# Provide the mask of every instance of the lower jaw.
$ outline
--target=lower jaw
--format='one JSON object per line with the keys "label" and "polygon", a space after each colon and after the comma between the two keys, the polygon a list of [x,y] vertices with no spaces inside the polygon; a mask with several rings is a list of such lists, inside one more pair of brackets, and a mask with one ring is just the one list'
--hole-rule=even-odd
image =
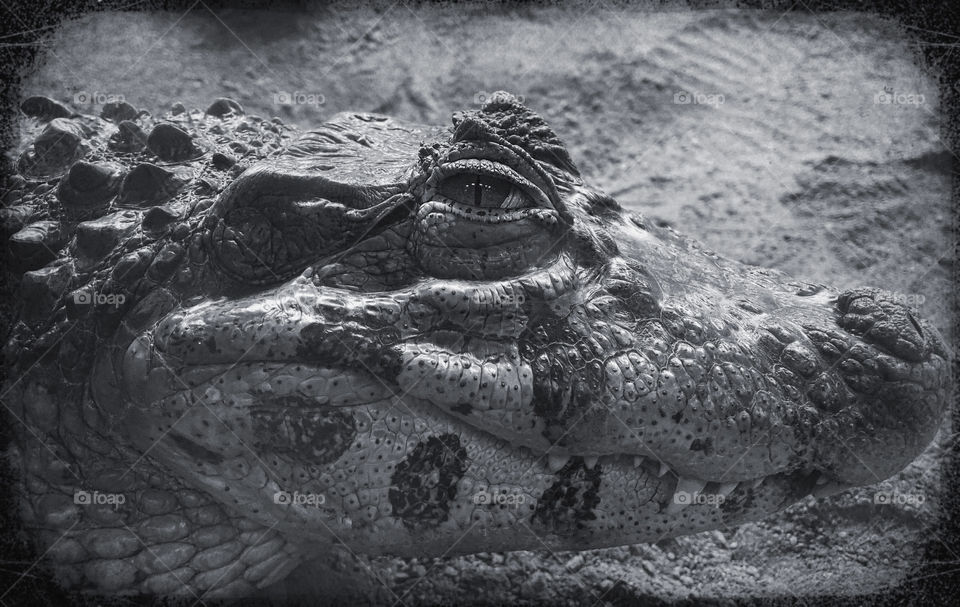
{"label": "lower jaw", "polygon": [[[283,525],[277,527],[317,542],[342,541],[355,551],[369,555],[429,558],[461,556],[481,552],[498,552],[554,550],[591,550],[643,543],[654,543],[662,540],[759,521],[791,505],[810,493],[809,486],[814,483],[809,475],[797,473],[772,475],[753,483],[743,482],[720,503],[701,498],[678,512],[666,512],[662,499],[653,498],[641,503],[617,505],[611,500],[601,499],[596,511],[613,508],[592,519],[560,521],[542,513],[572,511],[562,503],[553,508],[540,501],[500,509],[495,505],[480,506],[462,499],[462,506],[439,526],[426,528],[407,527],[396,521],[366,526],[348,516],[303,522],[303,526],[288,528]],[[657,483],[648,477],[640,477],[624,482],[629,486]],[[616,472],[617,466],[608,464],[610,473]],[[671,493],[666,481],[664,493]],[[316,551],[321,552],[326,548],[319,546]],[[601,487],[602,494],[610,487]],[[660,497],[659,489],[653,495]]]}
{"label": "lower jaw", "polygon": [[[354,549],[373,554],[436,556],[492,550],[596,548],[657,540],[762,518],[808,493],[814,481],[807,474],[779,474],[721,489],[718,483],[709,483],[697,494],[678,499],[678,480],[670,473],[659,476],[655,462],[626,455],[607,455],[595,459],[573,456],[555,470],[549,458],[464,425],[423,400],[389,398],[376,402],[331,408],[351,417],[358,433],[336,458],[322,463],[290,450],[249,452],[257,446],[252,435],[228,453],[218,453],[222,462],[203,462],[174,440],[151,441],[151,453],[182,479],[240,513],[309,544],[328,545],[341,539]],[[464,467],[451,491],[442,516],[399,516],[394,492],[405,490],[402,469],[416,469],[429,479],[433,471],[417,469],[431,461],[416,454],[433,437],[456,437],[457,450],[462,447]],[[273,499],[278,491],[324,494],[325,504],[300,506],[279,504]],[[476,497],[484,492],[513,495],[520,504],[483,503]],[[140,407],[140,419],[129,419],[131,431],[152,422]],[[185,430],[198,422],[187,417]],[[246,475],[232,472],[240,466]]]}
{"label": "lower jaw", "polygon": [[377,534],[356,536],[351,546],[368,554],[407,557],[452,557],[484,552],[591,550],[645,543],[655,543],[666,539],[732,527],[761,520],[795,503],[809,493],[802,488],[808,483],[803,475],[772,475],[753,487],[739,488],[728,496],[723,506],[706,503],[692,504],[676,515],[665,513],[658,502],[649,502],[640,506],[621,524],[605,524],[587,520],[581,528],[554,529],[529,518],[491,528],[484,525],[437,530],[403,536],[395,540]]}

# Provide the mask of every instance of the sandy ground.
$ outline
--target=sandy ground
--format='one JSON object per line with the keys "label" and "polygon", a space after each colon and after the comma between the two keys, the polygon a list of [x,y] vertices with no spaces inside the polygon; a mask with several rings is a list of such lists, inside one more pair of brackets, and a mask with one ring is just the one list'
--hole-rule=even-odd
{"label": "sandy ground", "polygon": [[[603,8],[504,9],[499,13],[467,8],[413,8],[384,5],[383,9],[295,12],[217,12],[104,14],[68,23],[51,37],[45,61],[29,70],[23,95],[45,94],[94,113],[84,100],[103,101],[115,96],[157,113],[177,101],[200,109],[224,94],[240,101],[248,111],[308,127],[344,110],[375,111],[422,122],[449,123],[451,111],[476,107],[492,92],[503,88],[519,95],[555,127],[587,179],[615,195],[624,204],[695,237],[724,256],[780,269],[806,280],[839,286],[875,285],[898,293],[934,323],[950,342],[952,250],[948,154],[940,141],[940,112],[935,84],[914,61],[913,49],[895,25],[857,14],[783,16],[748,12],[651,13]],[[280,600],[332,585],[332,575],[373,593],[373,601],[412,605],[434,602],[585,604],[745,596],[801,596],[879,592],[915,574],[924,543],[936,538],[940,464],[945,436],[918,461],[892,481],[831,498],[805,501],[765,522],[665,542],[581,553],[509,553],[421,561],[381,559],[361,565],[349,555],[339,561],[340,573],[304,568],[268,594]],[[925,504],[876,505],[877,489],[924,495]],[[278,94],[306,102],[292,105],[278,103]]]}

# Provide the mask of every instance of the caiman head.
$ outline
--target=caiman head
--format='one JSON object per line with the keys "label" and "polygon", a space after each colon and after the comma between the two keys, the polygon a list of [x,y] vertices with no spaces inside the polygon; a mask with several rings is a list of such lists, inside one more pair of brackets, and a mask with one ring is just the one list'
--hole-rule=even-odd
{"label": "caiman head", "polygon": [[[235,517],[258,522],[300,546],[321,547],[340,541],[357,551],[418,556],[538,548],[583,549],[648,541],[759,519],[800,499],[881,481],[902,469],[931,442],[948,399],[948,353],[934,328],[881,289],[833,290],[720,257],[670,229],[651,224],[582,179],[566,149],[544,120],[503,92],[481,109],[454,114],[452,128],[422,127],[367,114],[344,114],[291,140],[285,130],[251,162],[233,165],[238,133],[267,127],[231,106],[185,122],[156,121],[142,151],[124,151],[144,116],[119,124],[83,117],[57,119],[78,146],[58,147],[52,163],[27,150],[20,167],[59,178],[54,226],[62,236],[56,259],[23,280],[51,303],[32,307],[10,345],[33,370],[18,386],[25,423],[52,440],[76,478],[87,478],[102,458],[134,478],[148,465],[153,484],[198,492]],[[31,409],[44,398],[61,417],[41,424]],[[92,219],[71,220],[67,210],[96,203],[104,209]]]}

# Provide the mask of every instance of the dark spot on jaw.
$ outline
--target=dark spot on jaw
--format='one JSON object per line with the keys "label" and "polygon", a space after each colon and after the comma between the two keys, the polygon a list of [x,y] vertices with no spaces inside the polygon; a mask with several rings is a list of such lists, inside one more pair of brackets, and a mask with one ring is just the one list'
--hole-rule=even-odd
{"label": "dark spot on jaw", "polygon": [[587,468],[582,457],[573,457],[562,469],[556,473],[557,479],[542,495],[538,501],[532,520],[549,532],[567,536],[585,528],[584,521],[597,519],[594,510],[601,500],[598,493],[602,475],[602,465],[596,464],[592,470]]}
{"label": "dark spot on jaw", "polygon": [[218,352],[216,341],[213,335],[209,335],[204,341],[204,344],[207,348],[210,353],[215,354]]}
{"label": "dark spot on jaw", "polygon": [[692,441],[689,448],[692,451],[703,451],[705,455],[710,455],[713,451],[713,437],[708,437],[704,439],[697,438]]}
{"label": "dark spot on jaw", "polygon": [[[335,327],[329,327],[320,323],[311,323],[300,329],[300,342],[297,347],[296,354],[298,359],[331,366],[338,362],[343,363],[345,358],[344,353],[345,349],[342,342],[349,341],[349,337],[345,335],[343,330]],[[348,346],[356,345],[349,342]]]}
{"label": "dark spot on jaw", "polygon": [[394,513],[409,530],[435,527],[447,519],[451,505],[456,497],[457,486],[466,468],[467,454],[466,449],[462,447],[458,436],[452,433],[429,437],[426,441],[418,443],[410,454],[398,464],[391,478],[391,485],[388,495]]}
{"label": "dark spot on jaw", "polygon": [[755,496],[755,490],[751,488],[743,492],[736,491],[727,496],[725,500],[718,505],[724,520],[735,520],[739,517],[741,517],[752,508]]}
{"label": "dark spot on jaw", "polygon": [[353,442],[357,433],[354,416],[335,408],[306,408],[282,405],[260,408],[251,411],[254,432],[257,439],[254,445],[257,450],[264,454],[287,454],[315,465],[329,464],[340,458]]}
{"label": "dark spot on jaw", "polygon": [[384,348],[375,354],[368,357],[367,366],[374,368],[378,371],[377,375],[384,381],[395,382],[403,368],[402,359],[402,353],[399,346],[391,346]]}
{"label": "dark spot on jaw", "polygon": [[460,403],[450,409],[454,412],[463,415],[469,415],[472,411],[472,406],[468,403]]}

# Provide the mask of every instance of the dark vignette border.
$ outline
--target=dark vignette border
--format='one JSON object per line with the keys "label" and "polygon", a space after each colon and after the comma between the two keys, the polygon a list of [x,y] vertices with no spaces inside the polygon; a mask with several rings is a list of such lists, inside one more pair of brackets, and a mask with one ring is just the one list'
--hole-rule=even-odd
{"label": "dark vignette border", "polygon": [[[953,156],[951,195],[954,202],[953,233],[960,236],[957,199],[960,192],[960,39],[960,6],[953,0],[878,0],[754,0],[659,2],[669,9],[746,8],[799,12],[860,11],[898,20],[920,49],[921,68],[938,81],[944,119],[942,140]],[[15,162],[14,124],[17,119],[22,70],[39,59],[45,35],[65,20],[100,11],[184,11],[194,0],[0,0],[0,112],[0,200],[8,189],[7,181]],[[960,585],[960,562],[953,560],[950,546],[960,546],[960,444],[952,439],[942,469],[943,495],[937,539],[930,539],[922,561],[917,563],[909,579],[892,591],[851,597],[823,596],[809,597],[816,604],[846,605],[953,604]],[[104,605],[103,598],[66,593],[31,565],[37,556],[20,527],[13,495],[3,490],[0,501],[0,588],[8,588],[20,575],[24,576],[4,599],[3,605]],[[0,251],[0,331],[4,342],[10,326],[10,301],[17,288],[18,277],[9,272],[9,253],[4,246]],[[208,0],[205,4],[211,8],[303,10],[307,0]],[[804,597],[784,596],[764,599],[745,597],[736,600],[686,601],[679,604],[803,605]],[[616,606],[664,604],[660,599],[618,592],[614,588],[604,599]],[[161,599],[119,598],[109,602],[116,605],[170,604]],[[960,410],[954,393],[951,436],[960,436]],[[13,486],[14,473],[4,461],[0,467],[0,486]],[[7,423],[0,423],[0,450],[5,450],[12,439]],[[960,283],[956,243],[952,263],[954,285]],[[960,366],[956,350],[954,354],[954,378],[960,377]],[[954,309],[954,334],[960,334],[960,326]],[[254,604],[250,601],[238,601],[239,605]],[[535,4],[565,4],[540,1]]]}

